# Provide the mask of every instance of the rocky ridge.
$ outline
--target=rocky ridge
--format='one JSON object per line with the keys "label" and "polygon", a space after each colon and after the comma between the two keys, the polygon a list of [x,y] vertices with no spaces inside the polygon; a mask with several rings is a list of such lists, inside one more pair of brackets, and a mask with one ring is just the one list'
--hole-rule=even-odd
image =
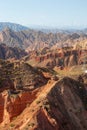
{"label": "rocky ridge", "polygon": [[[49,130],[47,129],[54,130],[74,130],[72,129],[79,130],[86,130],[87,128],[87,108],[86,104],[87,98],[87,92],[85,89],[84,84],[79,83],[79,82],[67,77],[66,77],[58,81],[52,81],[52,80],[37,94],[37,98],[28,106],[26,108],[20,116],[15,119],[11,122],[10,127],[11,128],[17,130],[15,129],[25,130],[23,129],[36,130],[40,129],[43,130]],[[8,128],[9,128],[8,123],[7,126],[3,127],[3,130],[5,130],[6,127]]]}
{"label": "rocky ridge", "polygon": [[76,48],[78,48],[78,44],[80,44],[80,46],[83,46],[83,42],[85,45],[87,40],[87,35],[83,33],[84,34],[76,33],[69,33],[71,34],[64,32],[66,33],[60,32],[62,33],[46,33],[39,31],[28,29],[30,30],[24,30],[17,32],[14,31],[9,28],[6,28],[0,32],[0,43],[4,43],[8,46],[13,47],[18,47],[22,49],[26,49],[27,52],[34,50],[41,50],[46,47],[53,48],[51,49],[55,48],[59,48],[68,47],[76,46]]}

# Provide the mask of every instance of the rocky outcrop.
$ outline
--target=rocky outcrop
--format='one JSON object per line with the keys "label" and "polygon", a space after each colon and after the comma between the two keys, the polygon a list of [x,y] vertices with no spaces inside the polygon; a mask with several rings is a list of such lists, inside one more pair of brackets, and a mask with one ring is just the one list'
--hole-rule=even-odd
{"label": "rocky outcrop", "polygon": [[48,95],[48,98],[52,108],[50,109],[52,109],[52,113],[51,114],[58,123],[59,124],[61,124],[60,130],[74,130],[72,129],[79,130],[77,129],[82,130],[83,130],[87,129],[87,114],[84,113],[86,113],[87,105],[86,107],[87,95],[87,91],[86,91],[84,86],[78,82],[72,79],[68,78],[65,78],[63,79],[56,84],[52,89]]}
{"label": "rocky outcrop", "polygon": [[49,130],[47,129],[51,130],[56,129],[54,130],[59,130],[59,124],[57,124],[56,120],[52,118],[50,118],[47,112],[47,111],[42,109],[42,110],[38,112],[36,118],[37,116],[37,121],[38,123],[36,127],[35,129],[34,127],[34,130],[38,130],[38,128],[42,130]]}
{"label": "rocky outcrop", "polygon": [[0,59],[10,59],[14,58],[15,59],[19,59],[27,55],[27,53],[23,50],[20,49],[16,47],[15,48],[9,47],[4,44],[1,44],[0,47]]}
{"label": "rocky outcrop", "polygon": [[[40,55],[38,55],[34,57],[33,56],[34,61],[34,65],[36,65],[37,62],[38,64],[39,65],[43,65],[49,68],[52,68],[56,66],[59,67],[69,67],[74,66],[80,64],[79,59],[80,61],[81,56],[80,58],[81,55],[79,51],[77,50],[73,50],[67,51],[60,49],[62,50],[55,50],[55,52],[50,52],[46,54],[42,55],[38,56]],[[30,57],[30,61],[32,59],[31,55]],[[36,64],[35,62],[36,60]]]}
{"label": "rocky outcrop", "polygon": [[20,113],[21,115],[21,113],[27,106],[27,105],[29,106],[33,101],[36,97],[37,91],[31,92],[22,92],[18,94],[11,94],[10,91],[5,91],[1,94],[0,95],[0,123],[3,122],[5,124],[9,123],[14,117],[16,118]]}
{"label": "rocky outcrop", "polygon": [[43,107],[40,109],[39,110],[36,115],[34,113],[34,116],[36,116],[37,125],[33,127],[34,130],[38,130],[39,129],[44,130],[48,130],[48,129],[52,130],[56,129],[54,130],[86,130],[87,128],[87,108],[86,104],[87,100],[87,91],[85,89],[84,85],[74,80],[67,77],[65,78],[64,78],[54,85],[54,86],[47,95],[47,99],[46,100],[43,104]]}
{"label": "rocky outcrop", "polygon": [[77,65],[78,63],[78,56],[76,55],[71,55],[69,58],[68,66],[70,67],[71,66]]}
{"label": "rocky outcrop", "polygon": [[0,72],[1,70],[0,77],[0,123],[7,124],[8,124],[8,122],[12,121],[13,118],[16,117],[21,114],[24,109],[28,106],[36,99],[38,90],[42,86],[46,84],[48,80],[43,74],[40,69],[39,71],[38,68],[35,68],[26,63],[18,61],[16,62],[12,62],[0,60]]}
{"label": "rocky outcrop", "polygon": [[4,103],[5,101],[3,96],[2,95],[1,93],[0,96],[0,123],[3,122],[4,112]]}
{"label": "rocky outcrop", "polygon": [[[86,130],[87,128],[87,97],[86,82],[87,75],[81,75],[83,79],[83,82],[79,77],[77,81],[68,77],[65,77],[60,80],[60,78],[55,76],[49,75],[51,74],[46,75],[46,71],[47,73],[49,69],[37,67],[33,67],[27,63],[16,61],[18,62],[12,62],[0,60],[0,72],[1,70],[0,77],[0,91],[1,89],[0,96],[0,129],[6,130],[9,129],[18,130],[18,129],[22,130],[26,129],[33,130],[49,130],[47,129],[54,130]],[[64,60],[62,56],[57,62],[57,59],[51,64],[64,62]],[[71,56],[71,64],[73,59]],[[66,63],[67,65],[67,60]]]}
{"label": "rocky outcrop", "polygon": [[[26,129],[33,130],[40,130],[38,129],[45,130],[49,130],[47,129],[54,130],[86,130],[87,128],[87,108],[86,104],[87,100],[87,92],[84,86],[84,84],[80,83],[79,82],[67,77],[66,77],[61,80],[57,82],[51,86],[46,86],[47,87],[43,89],[42,94],[40,94],[36,100],[32,103],[30,107],[26,108],[26,109],[23,114],[22,113],[18,119],[19,121],[20,122],[16,123],[16,119],[13,123],[15,123],[14,129],[18,129],[22,130]],[[24,116],[24,120],[20,118]],[[26,115],[24,114],[27,113]],[[50,87],[50,89],[48,88]]]}

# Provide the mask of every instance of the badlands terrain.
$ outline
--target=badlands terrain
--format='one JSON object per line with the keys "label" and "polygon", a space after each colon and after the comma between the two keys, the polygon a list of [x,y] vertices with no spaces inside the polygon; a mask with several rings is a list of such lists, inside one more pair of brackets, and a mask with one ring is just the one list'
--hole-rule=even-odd
{"label": "badlands terrain", "polygon": [[78,31],[58,31],[54,32],[33,30],[24,28],[24,30],[20,29],[16,30],[13,30],[7,26],[0,33],[0,130],[87,130],[87,72],[86,74],[87,66],[87,37],[86,30]]}

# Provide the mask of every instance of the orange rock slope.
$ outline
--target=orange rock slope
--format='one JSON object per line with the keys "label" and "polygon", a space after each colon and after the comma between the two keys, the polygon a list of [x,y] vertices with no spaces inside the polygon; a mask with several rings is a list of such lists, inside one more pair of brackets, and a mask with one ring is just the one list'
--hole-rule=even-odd
{"label": "orange rock slope", "polygon": [[36,90],[32,92],[22,92],[19,94],[10,94],[9,91],[5,91],[0,94],[0,123],[3,122],[5,124],[10,123],[8,122],[12,121],[12,119],[20,114],[21,114],[21,113],[27,106],[28,105],[36,98],[36,95],[38,90]]}
{"label": "orange rock slope", "polygon": [[[67,77],[65,78],[64,78],[59,81],[50,80],[46,86],[41,87],[39,91],[37,91],[36,97],[32,99],[33,101],[33,102],[31,101],[30,105],[27,105],[27,106],[21,114],[17,117],[17,114],[15,118],[16,119],[11,120],[11,122],[6,124],[4,121],[0,128],[2,130],[10,130],[8,129],[15,130],[86,130],[87,128],[87,110],[86,112],[87,106],[87,93],[85,89],[84,84],[80,83],[79,82]],[[22,103],[25,104],[24,102],[28,102],[31,96],[28,99],[27,91],[26,94],[23,94],[27,97],[25,98],[20,98],[22,99]],[[16,112],[16,110],[12,111],[12,105],[10,104],[7,105],[10,107],[11,112]],[[21,105],[18,105],[17,112],[18,112],[19,109]],[[13,106],[18,102],[15,101]],[[11,114],[13,113],[9,114],[7,115],[13,115]]]}

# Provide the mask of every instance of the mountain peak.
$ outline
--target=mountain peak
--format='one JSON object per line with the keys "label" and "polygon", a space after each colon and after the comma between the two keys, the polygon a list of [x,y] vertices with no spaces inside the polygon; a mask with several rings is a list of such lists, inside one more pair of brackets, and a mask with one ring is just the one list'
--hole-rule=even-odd
{"label": "mountain peak", "polygon": [[27,30],[29,28],[27,27],[19,24],[7,22],[0,22],[0,31],[1,31],[5,28],[6,29],[10,29],[14,31],[18,31]]}

